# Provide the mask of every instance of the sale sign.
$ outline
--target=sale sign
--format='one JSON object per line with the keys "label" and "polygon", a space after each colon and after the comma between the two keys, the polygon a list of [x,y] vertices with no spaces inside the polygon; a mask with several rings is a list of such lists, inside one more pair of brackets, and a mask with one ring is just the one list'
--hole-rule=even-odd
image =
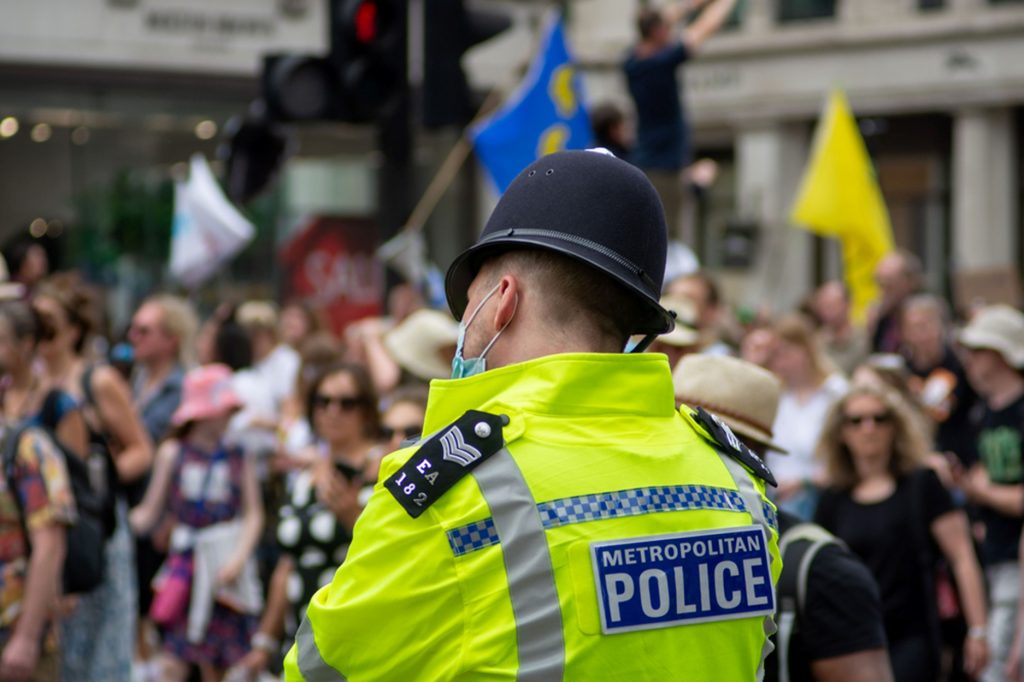
{"label": "sale sign", "polygon": [[333,216],[313,216],[284,247],[280,254],[286,273],[285,298],[302,300],[322,313],[334,333],[340,335],[348,324],[363,318],[380,315],[384,289],[383,267],[374,256],[378,243],[376,223],[370,219]]}

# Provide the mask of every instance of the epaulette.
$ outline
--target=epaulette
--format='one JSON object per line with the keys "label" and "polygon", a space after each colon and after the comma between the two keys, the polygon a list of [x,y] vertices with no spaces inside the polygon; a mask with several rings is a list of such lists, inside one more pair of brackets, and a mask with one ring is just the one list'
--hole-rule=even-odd
{"label": "epaulette", "polygon": [[701,426],[706,434],[706,440],[716,449],[739,462],[756,476],[772,486],[777,487],[776,479],[763,460],[739,439],[727,424],[715,415],[710,413],[701,407],[697,407],[695,411],[691,412],[691,416],[697,424]]}
{"label": "epaulette", "polygon": [[421,514],[478,465],[504,446],[502,428],[509,423],[508,416],[470,410],[457,420],[427,439],[405,464],[384,482],[384,486],[395,498],[411,517],[416,518]]}

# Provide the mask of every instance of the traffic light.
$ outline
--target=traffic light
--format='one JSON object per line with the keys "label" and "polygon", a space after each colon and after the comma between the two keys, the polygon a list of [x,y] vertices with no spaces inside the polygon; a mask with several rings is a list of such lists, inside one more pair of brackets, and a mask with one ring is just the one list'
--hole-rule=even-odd
{"label": "traffic light", "polygon": [[465,125],[474,113],[470,88],[461,64],[462,55],[474,45],[488,40],[511,26],[510,17],[500,12],[464,8],[463,0],[423,0],[424,55],[422,95],[422,122],[425,127],[432,128],[454,125],[459,126]]}
{"label": "traffic light", "polygon": [[331,49],[329,57],[337,72],[343,97],[342,107],[345,120],[356,121],[367,121],[386,112],[389,106],[399,99],[406,86],[407,72],[407,0],[332,0],[330,7]]}
{"label": "traffic light", "polygon": [[265,56],[262,78],[263,95],[270,119],[282,121],[338,120],[357,123],[372,121],[398,99],[406,84],[406,36],[407,0],[331,0],[329,7],[329,26],[330,50],[327,56],[280,54]]}
{"label": "traffic light", "polygon": [[331,120],[343,118],[343,98],[333,63],[326,58],[307,55],[285,54],[264,55],[262,79],[262,90],[269,119],[282,122],[321,120]]}
{"label": "traffic light", "polygon": [[218,155],[225,160],[225,187],[228,197],[237,204],[245,204],[263,191],[276,177],[286,158],[293,149],[292,142],[280,127],[267,120],[266,113],[258,100],[247,114],[231,118],[224,128],[224,141]]}

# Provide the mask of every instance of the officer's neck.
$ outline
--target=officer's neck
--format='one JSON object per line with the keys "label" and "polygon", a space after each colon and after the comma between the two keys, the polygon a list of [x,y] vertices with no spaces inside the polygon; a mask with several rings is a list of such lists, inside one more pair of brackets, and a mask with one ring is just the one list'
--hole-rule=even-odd
{"label": "officer's neck", "polygon": [[487,357],[487,367],[492,369],[552,355],[568,353],[614,353],[623,350],[610,340],[599,341],[585,337],[581,334],[574,334],[571,330],[553,329],[548,326],[522,325],[511,325],[492,348]]}

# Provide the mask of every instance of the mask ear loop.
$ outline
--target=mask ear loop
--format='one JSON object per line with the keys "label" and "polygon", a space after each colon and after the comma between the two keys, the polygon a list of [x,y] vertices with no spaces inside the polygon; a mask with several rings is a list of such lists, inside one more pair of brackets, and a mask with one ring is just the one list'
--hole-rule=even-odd
{"label": "mask ear loop", "polygon": [[482,309],[485,303],[497,292],[500,287],[500,282],[498,282],[479,303],[476,308],[465,322],[465,326],[468,327],[473,321]]}
{"label": "mask ear loop", "polygon": [[513,315],[508,320],[499,331],[485,347],[479,356],[479,358],[484,359],[492,347],[514,318],[518,308],[518,293],[516,293]]}

